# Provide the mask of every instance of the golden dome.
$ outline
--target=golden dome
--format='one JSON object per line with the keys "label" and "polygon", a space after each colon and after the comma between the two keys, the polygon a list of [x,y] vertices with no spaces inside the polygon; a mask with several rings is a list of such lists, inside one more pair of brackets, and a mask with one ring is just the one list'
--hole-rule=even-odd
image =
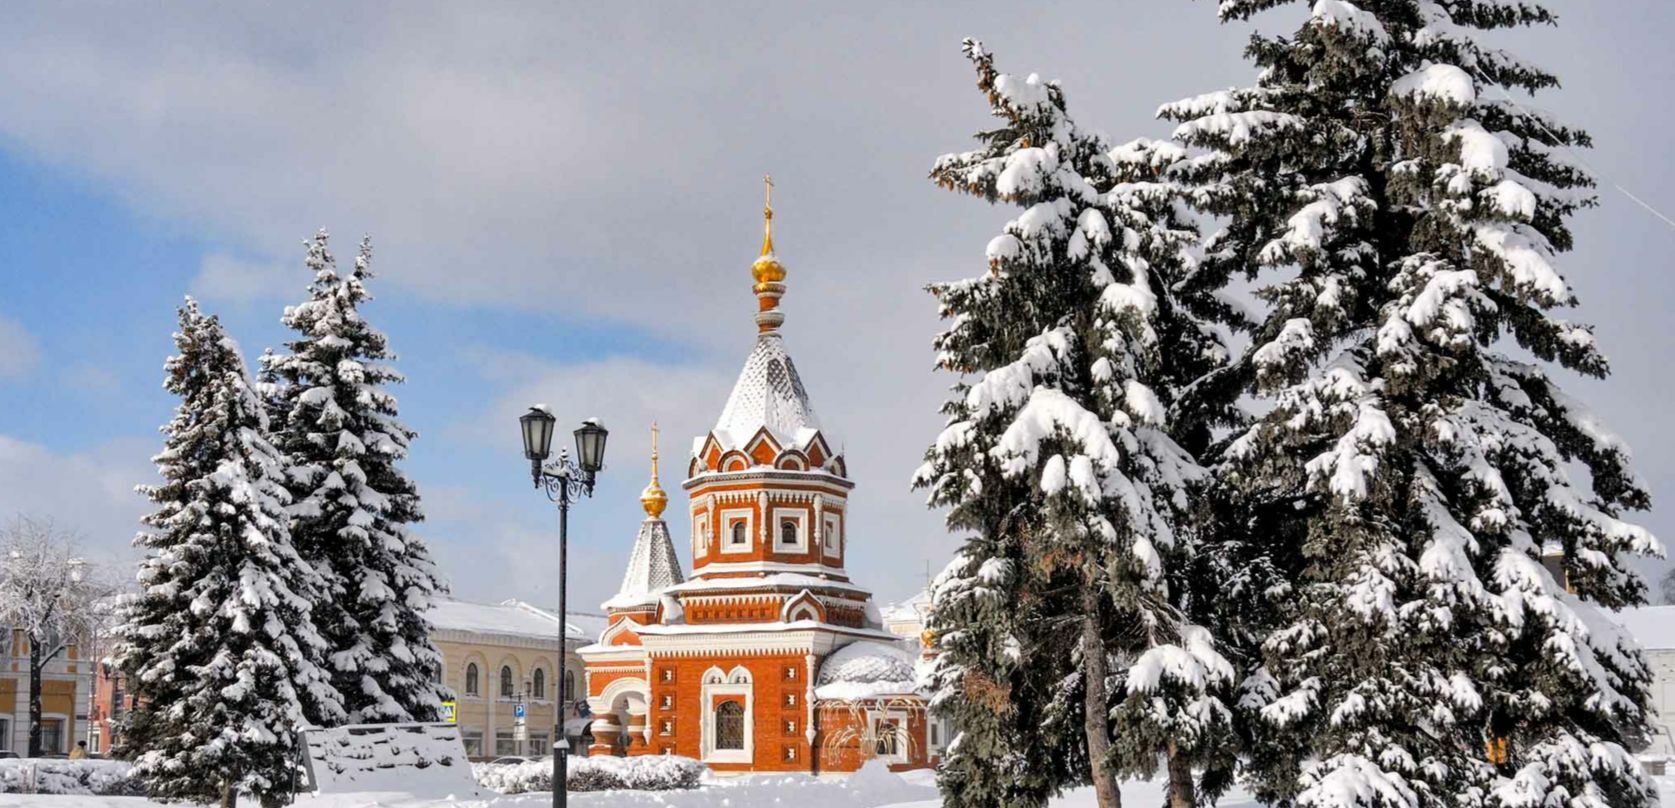
{"label": "golden dome", "polygon": [[649,518],[659,519],[667,506],[668,496],[660,486],[658,474],[658,452],[657,448],[658,428],[655,422],[652,426],[651,480],[648,486],[643,490],[640,501]]}
{"label": "golden dome", "polygon": [[771,205],[771,195],[773,184],[770,177],[764,177],[766,201],[764,209],[765,233],[761,254],[752,265],[752,273],[755,283],[754,289],[757,293],[768,291],[767,284],[784,282],[786,271],[775,254],[772,238],[772,223],[773,211]]}

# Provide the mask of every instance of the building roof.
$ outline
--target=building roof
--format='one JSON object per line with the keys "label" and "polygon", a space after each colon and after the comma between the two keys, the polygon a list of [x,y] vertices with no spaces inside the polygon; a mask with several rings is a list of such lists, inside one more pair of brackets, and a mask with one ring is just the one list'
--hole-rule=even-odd
{"label": "building roof", "polygon": [[623,581],[617,594],[601,605],[606,610],[653,606],[658,603],[662,589],[684,582],[680,563],[666,522],[656,518],[647,518],[641,523]]}
{"label": "building roof", "polygon": [[931,600],[928,588],[921,591],[908,600],[888,605],[881,609],[882,619],[889,623],[921,622],[928,616]]}
{"label": "building roof", "polygon": [[817,699],[855,700],[893,695],[915,694],[917,690],[917,671],[914,656],[896,643],[861,640],[849,644],[835,651],[822,662],[815,692]]}
{"label": "building roof", "polygon": [[[559,622],[555,613],[514,599],[510,599],[497,604],[487,604],[458,600],[438,600],[425,615],[433,628],[525,638],[555,639]],[[572,614],[567,633],[572,640],[589,638],[598,634],[586,634],[583,615]]]}
{"label": "building roof", "polygon": [[1632,635],[1646,651],[1675,650],[1675,605],[1664,605],[1633,608],[1614,613],[1612,617]]}
{"label": "building roof", "polygon": [[[806,448],[820,427],[806,390],[778,332],[759,334],[712,433],[726,449],[741,449],[765,427],[782,447]],[[703,438],[694,443],[694,453],[702,450]]]}

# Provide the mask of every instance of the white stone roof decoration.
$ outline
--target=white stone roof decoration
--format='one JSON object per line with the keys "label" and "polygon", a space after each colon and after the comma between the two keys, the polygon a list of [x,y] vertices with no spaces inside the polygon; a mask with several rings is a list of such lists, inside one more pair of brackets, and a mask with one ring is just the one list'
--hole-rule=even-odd
{"label": "white stone roof decoration", "polygon": [[664,520],[648,518],[641,523],[622,584],[617,594],[601,605],[605,609],[623,609],[655,605],[659,603],[663,589],[682,583],[684,577],[671,535]]}
{"label": "white stone roof decoration", "polygon": [[861,640],[842,647],[827,657],[821,664],[815,694],[818,699],[857,700],[886,696],[917,694],[918,673],[914,656],[898,643]]}
{"label": "white stone roof decoration", "polygon": [[[775,332],[759,335],[712,433],[725,449],[741,449],[764,427],[786,448],[806,448],[821,427],[802,382],[779,334]],[[703,438],[694,443],[694,453],[701,451]]]}

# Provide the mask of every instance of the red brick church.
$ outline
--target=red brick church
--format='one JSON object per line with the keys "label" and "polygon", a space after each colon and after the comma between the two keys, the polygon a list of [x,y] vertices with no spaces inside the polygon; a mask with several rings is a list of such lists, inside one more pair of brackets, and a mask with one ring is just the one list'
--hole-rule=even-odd
{"label": "red brick church", "polygon": [[658,479],[655,431],[651,482],[641,497],[647,516],[640,526],[620,592],[603,604],[610,621],[597,642],[578,651],[585,659],[594,755],[678,754],[703,761],[718,771],[852,771],[876,757],[899,769],[931,765],[925,698],[915,686],[918,651],[884,630],[870,592],[851,581],[843,565],[849,549],[846,518],[852,488],[843,455],[824,434],[780,332],[786,272],[773,251],[771,203],[761,255],[753,264],[756,342],[713,430],[693,442],[685,483],[691,520],[692,576],[685,579],[663,513],[669,500]]}

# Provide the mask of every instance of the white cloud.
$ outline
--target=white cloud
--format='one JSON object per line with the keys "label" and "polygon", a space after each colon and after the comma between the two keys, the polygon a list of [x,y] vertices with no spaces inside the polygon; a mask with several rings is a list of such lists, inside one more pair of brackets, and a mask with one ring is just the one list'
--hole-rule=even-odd
{"label": "white cloud", "polygon": [[236,303],[243,303],[271,299],[285,299],[300,295],[307,283],[298,281],[305,276],[300,270],[300,262],[289,264],[277,262],[252,262],[223,253],[211,253],[202,259],[199,270],[190,285],[191,293],[205,300]]}
{"label": "white cloud", "polygon": [[0,434],[0,519],[22,514],[51,520],[65,530],[78,534],[89,558],[116,571],[118,579],[129,579],[133,561],[139,556],[129,543],[141,528],[138,520],[148,509],[148,502],[133,490],[136,482],[156,480],[155,470],[147,460],[158,448],[140,439],[119,440],[76,453],[61,453],[39,444]]}
{"label": "white cloud", "polygon": [[17,321],[0,315],[0,380],[21,378],[33,371],[39,362],[40,356],[39,345],[33,336]]}

